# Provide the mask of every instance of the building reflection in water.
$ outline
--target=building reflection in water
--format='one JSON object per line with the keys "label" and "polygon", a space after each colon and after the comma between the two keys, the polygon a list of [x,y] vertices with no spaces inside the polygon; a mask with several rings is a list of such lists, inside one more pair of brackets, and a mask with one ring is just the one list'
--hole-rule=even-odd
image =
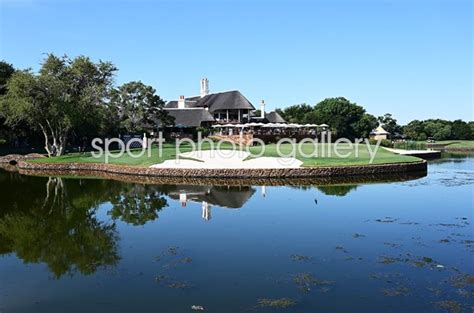
{"label": "building reflection in water", "polygon": [[[266,198],[268,194],[267,191],[267,186],[209,186],[177,185],[166,185],[166,191],[163,193],[172,199],[179,201],[181,207],[186,207],[189,202],[200,204],[202,212],[201,217],[208,222],[212,217],[211,211],[213,206],[230,209],[237,209],[243,207],[248,200],[256,193],[259,187],[261,197]],[[307,190],[313,189],[317,190],[326,196],[333,196],[342,197],[357,189],[358,185],[347,184],[345,185],[322,185],[318,186],[314,185],[306,186],[291,186],[288,188]],[[315,198],[313,203],[318,204],[318,200]]]}
{"label": "building reflection in water", "polygon": [[208,202],[204,201],[202,201],[202,218],[208,221],[211,219],[211,207],[210,207]]}
{"label": "building reflection in water", "polygon": [[181,185],[176,186],[171,186],[167,192],[167,195],[172,199],[178,200],[182,207],[186,207],[188,202],[192,202],[201,204],[202,214],[202,218],[207,221],[211,219],[211,208],[214,206],[231,209],[237,209],[243,207],[248,200],[253,196],[256,191],[255,187],[249,186],[203,186]]}
{"label": "building reflection in water", "polygon": [[[212,210],[242,208],[259,189],[262,198],[267,196],[267,187],[237,186],[183,185],[129,183],[104,179],[72,179],[57,177],[35,177],[0,171],[0,189],[2,193],[0,207],[0,256],[13,253],[26,263],[45,263],[56,279],[66,274],[70,276],[78,272],[85,275],[92,274],[100,268],[114,267],[118,264],[120,257],[118,246],[119,236],[117,229],[118,222],[136,226],[141,226],[159,219],[158,214],[169,205],[170,199],[179,202],[184,208],[190,202],[197,203],[201,208],[201,217],[208,222],[212,217]],[[324,196],[344,197],[358,188],[358,184],[334,182],[334,184],[291,186],[281,187],[308,191],[317,189]],[[411,176],[394,177],[394,181],[402,181],[421,177],[418,174]],[[273,195],[278,196],[278,191]]]}

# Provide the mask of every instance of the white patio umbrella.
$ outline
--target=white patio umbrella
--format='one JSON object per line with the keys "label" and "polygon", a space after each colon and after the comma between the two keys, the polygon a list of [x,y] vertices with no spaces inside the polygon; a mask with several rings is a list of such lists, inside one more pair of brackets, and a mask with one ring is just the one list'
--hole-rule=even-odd
{"label": "white patio umbrella", "polygon": [[325,124],[320,124],[319,127],[329,127],[329,125]]}
{"label": "white patio umbrella", "polygon": [[221,128],[222,126],[223,125],[215,124],[217,125],[212,125],[212,128]]}
{"label": "white patio umbrella", "polygon": [[226,124],[222,125],[222,127],[235,127],[235,125],[233,124]]}
{"label": "white patio umbrella", "polygon": [[275,125],[278,125],[273,123],[269,123],[267,124],[263,124],[263,126],[261,127],[268,128],[273,128],[278,127]]}
{"label": "white patio umbrella", "polygon": [[260,126],[257,124],[259,123],[252,122],[250,123],[245,124],[245,126],[250,127]]}

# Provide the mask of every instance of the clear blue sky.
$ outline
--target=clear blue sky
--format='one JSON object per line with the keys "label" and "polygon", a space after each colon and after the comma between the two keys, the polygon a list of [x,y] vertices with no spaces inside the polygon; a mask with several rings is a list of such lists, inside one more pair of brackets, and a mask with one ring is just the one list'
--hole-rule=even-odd
{"label": "clear blue sky", "polygon": [[269,109],[305,102],[312,105],[327,97],[343,96],[363,106],[376,116],[390,111],[400,122],[433,117],[473,120],[473,6],[471,0],[405,0],[377,1],[373,0],[279,1],[250,0],[246,1],[114,1],[110,0],[80,1],[0,0],[1,9],[0,24],[1,28],[0,57],[20,68],[30,67],[37,70],[45,53],[76,55],[83,54],[92,58],[112,61],[119,69],[116,79],[118,84],[133,80],[140,80],[155,87],[164,100],[172,100],[183,94],[187,96],[199,93],[199,78],[208,77],[211,91],[238,89],[256,106],[265,98]]}

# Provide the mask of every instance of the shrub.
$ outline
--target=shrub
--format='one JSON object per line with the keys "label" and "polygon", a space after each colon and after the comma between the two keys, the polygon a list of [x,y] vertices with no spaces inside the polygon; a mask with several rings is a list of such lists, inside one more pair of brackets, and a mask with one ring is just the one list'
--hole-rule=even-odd
{"label": "shrub", "polygon": [[407,141],[405,142],[397,142],[394,144],[394,148],[410,150],[425,150],[426,148],[426,143],[413,141]]}
{"label": "shrub", "polygon": [[[393,147],[393,143],[390,140],[386,139],[382,139],[380,143],[381,146],[386,147]],[[373,139],[369,139],[369,143],[372,145],[376,145],[378,141],[378,140]]]}
{"label": "shrub", "polygon": [[207,137],[210,133],[210,129],[209,128],[200,127],[196,128],[196,130],[197,133],[201,132],[201,133],[203,137]]}
{"label": "shrub", "polygon": [[5,145],[7,142],[8,141],[4,139],[0,139],[0,145]]}
{"label": "shrub", "polygon": [[206,137],[214,142],[218,142],[222,139],[221,138],[214,136],[207,136],[209,137]]}

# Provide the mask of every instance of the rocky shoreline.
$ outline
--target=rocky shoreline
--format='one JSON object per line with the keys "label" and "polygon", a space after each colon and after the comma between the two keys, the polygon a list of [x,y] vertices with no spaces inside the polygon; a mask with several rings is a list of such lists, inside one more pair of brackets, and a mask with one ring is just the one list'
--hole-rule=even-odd
{"label": "rocky shoreline", "polygon": [[444,149],[441,151],[446,152],[452,152],[457,153],[455,152],[462,153],[474,153],[474,148],[466,148],[460,147],[458,148],[454,147],[450,148],[448,147]]}
{"label": "rocky shoreline", "polygon": [[44,155],[36,153],[31,153],[26,155],[16,154],[11,154],[3,156],[0,156],[0,164],[8,164],[15,165],[19,162],[22,161],[26,161],[45,157]]}
{"label": "rocky shoreline", "polygon": [[171,177],[191,179],[192,178],[256,178],[275,179],[298,178],[329,177],[351,176],[358,175],[377,175],[391,173],[427,172],[427,162],[423,160],[415,162],[348,166],[326,167],[279,168],[275,169],[252,169],[246,168],[240,169],[236,168],[228,169],[215,169],[195,168],[191,169],[179,168],[159,168],[139,167],[118,165],[97,163],[37,163],[25,161],[19,161],[17,167],[24,173],[41,172],[45,173],[50,172],[58,172],[73,174],[80,172],[86,172],[95,177],[97,173],[106,173],[110,174],[152,177]]}
{"label": "rocky shoreline", "polygon": [[3,170],[18,172],[23,175],[42,177],[67,177],[72,176],[82,178],[99,177],[103,179],[107,179],[130,183],[142,184],[163,185],[224,186],[303,186],[326,185],[347,185],[377,183],[408,181],[424,177],[427,175],[426,171],[409,172],[401,173],[391,173],[364,175],[321,177],[291,178],[221,178],[171,177],[148,176],[128,175],[104,172],[79,170],[81,171],[70,171],[50,170],[46,171],[38,170],[24,170],[10,165],[4,166],[0,165]]}

